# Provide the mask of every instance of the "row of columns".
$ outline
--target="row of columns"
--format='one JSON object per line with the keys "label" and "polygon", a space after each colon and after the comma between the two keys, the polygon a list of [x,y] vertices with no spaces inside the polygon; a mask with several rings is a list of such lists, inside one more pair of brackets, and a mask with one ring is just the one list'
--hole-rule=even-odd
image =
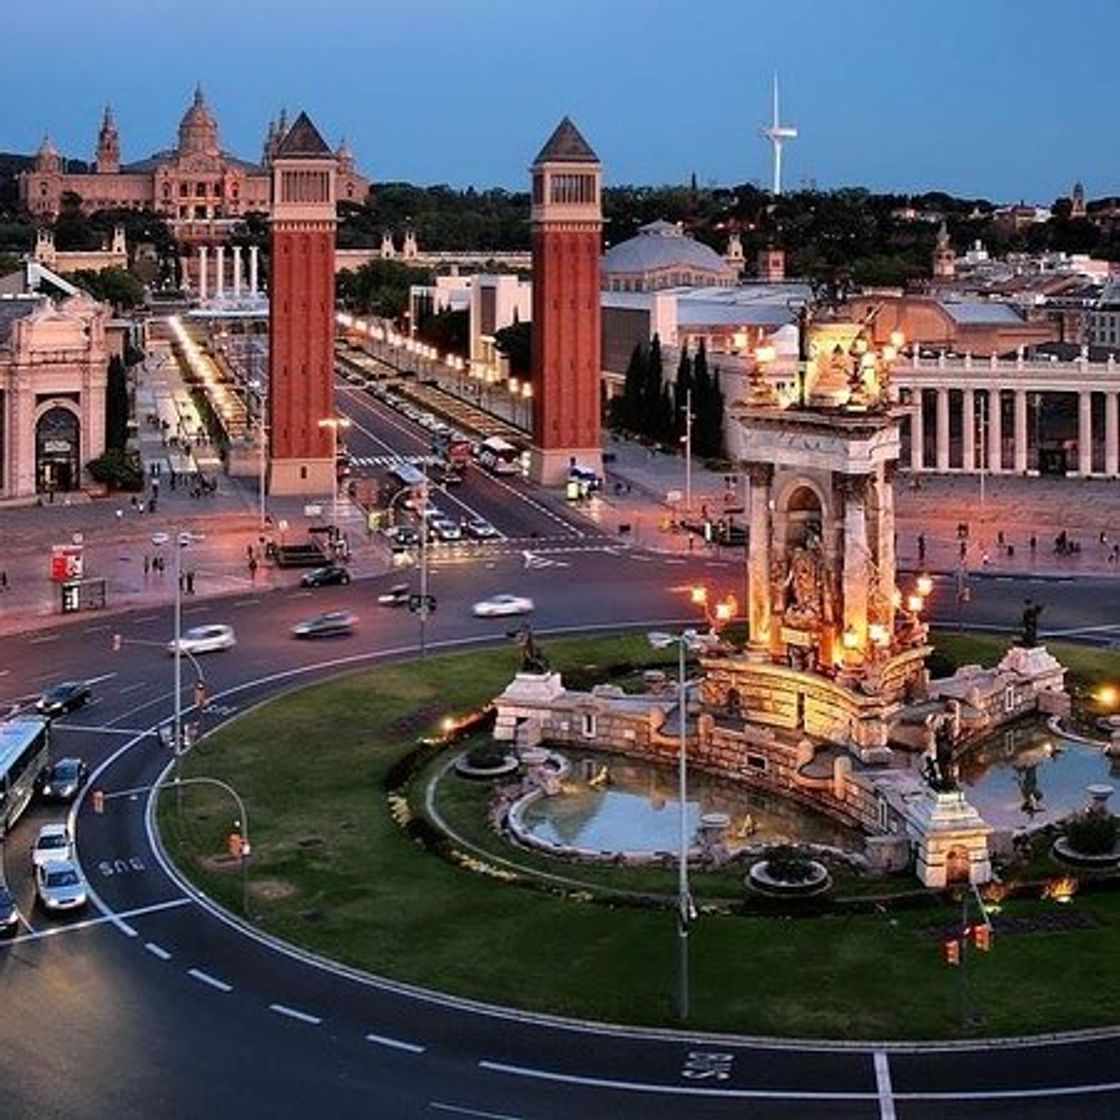
{"label": "row of columns", "polygon": [[[962,471],[969,472],[984,469],[994,474],[1003,472],[1002,388],[979,390],[967,387],[962,389]],[[1028,471],[1028,394],[1042,396],[1028,389],[1015,389],[1013,404],[1013,472],[1022,475]],[[1110,477],[1120,474],[1120,392],[1105,392],[1105,452],[1104,473]],[[939,387],[936,391],[935,422],[935,471],[950,471],[950,389]],[[1088,478],[1092,473],[1092,390],[1079,390],[1078,395],[1078,475]],[[926,470],[924,454],[925,422],[922,393],[916,389],[912,394],[910,420],[910,470],[915,473]]]}
{"label": "row of columns", "polygon": [[[221,299],[225,293],[225,245],[217,245],[215,249],[215,278],[214,297]],[[259,263],[259,247],[254,245],[249,247],[248,276],[248,295],[254,298],[258,293]],[[232,290],[234,298],[241,298],[243,267],[242,262],[242,247],[235,244],[232,248],[232,274],[233,286]],[[203,244],[199,249],[198,291],[200,300],[206,300],[209,295],[207,276],[207,266],[209,254],[209,248]]]}

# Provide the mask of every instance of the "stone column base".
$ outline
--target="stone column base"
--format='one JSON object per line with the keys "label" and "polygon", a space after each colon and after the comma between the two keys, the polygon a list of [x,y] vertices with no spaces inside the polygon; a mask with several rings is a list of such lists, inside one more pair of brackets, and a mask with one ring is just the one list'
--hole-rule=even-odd
{"label": "stone column base", "polygon": [[601,476],[603,472],[602,455],[600,447],[579,448],[543,449],[535,447],[531,448],[530,474],[533,481],[546,486],[564,485],[567,481],[570,467],[573,459],[577,465],[594,471]]}
{"label": "stone column base", "polygon": [[337,484],[336,465],[328,459],[274,459],[269,461],[269,494],[276,496],[288,495],[317,497],[330,502]]}

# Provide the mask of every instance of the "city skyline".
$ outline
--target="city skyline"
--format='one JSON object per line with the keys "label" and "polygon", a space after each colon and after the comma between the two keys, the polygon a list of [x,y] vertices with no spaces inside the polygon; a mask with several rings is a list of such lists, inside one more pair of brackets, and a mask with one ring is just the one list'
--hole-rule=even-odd
{"label": "city skyline", "polygon": [[104,104],[115,110],[125,162],[173,145],[178,120],[200,82],[217,117],[225,150],[256,160],[269,122],[281,109],[306,109],[333,145],[344,137],[372,180],[525,190],[531,157],[561,117],[570,115],[603,159],[605,185],[684,183],[694,174],[700,184],[770,183],[773,153],[758,129],[769,120],[772,74],[781,76],[783,122],[800,130],[784,149],[784,190],[862,186],[878,192],[942,190],[961,196],[1047,204],[1081,180],[1090,198],[1120,193],[1120,172],[1106,144],[1118,83],[1108,55],[1120,29],[1120,8],[1103,0],[1077,0],[1064,7],[1060,56],[1046,31],[1055,14],[1039,0],[942,3],[935,22],[878,0],[829,5],[791,0],[777,13],[758,4],[716,1],[702,9],[703,27],[683,0],[619,0],[606,6],[575,0],[548,8],[490,0],[470,9],[436,0],[419,10],[388,0],[371,10],[350,0],[336,0],[315,11],[318,29],[306,27],[306,9],[290,0],[246,3],[204,22],[161,0],[142,7],[134,0],[105,0],[93,9],[63,0],[59,13],[64,37],[25,6],[7,16],[13,51],[0,83],[8,112],[0,149],[31,154],[45,132],[68,157],[90,159]]}

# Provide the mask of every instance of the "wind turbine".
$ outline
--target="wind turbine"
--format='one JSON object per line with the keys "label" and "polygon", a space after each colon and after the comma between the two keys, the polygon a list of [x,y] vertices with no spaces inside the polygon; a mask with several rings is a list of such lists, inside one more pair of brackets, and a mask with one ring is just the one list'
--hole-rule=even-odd
{"label": "wind turbine", "polygon": [[779,91],[777,74],[775,72],[773,84],[773,120],[771,125],[760,127],[760,135],[771,142],[773,146],[774,165],[773,178],[773,194],[777,197],[781,192],[781,175],[782,145],[785,140],[796,138],[798,133],[796,128],[781,125],[779,113]]}

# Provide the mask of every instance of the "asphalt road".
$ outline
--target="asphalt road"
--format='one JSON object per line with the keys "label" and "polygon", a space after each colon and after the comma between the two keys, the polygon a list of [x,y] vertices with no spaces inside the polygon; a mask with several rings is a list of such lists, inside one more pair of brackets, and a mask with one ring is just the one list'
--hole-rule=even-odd
{"label": "asphalt road", "polygon": [[[169,875],[152,843],[145,793],[169,762],[152,731],[172,710],[171,661],[161,649],[172,629],[169,609],[137,611],[98,623],[0,639],[0,698],[8,707],[25,703],[50,681],[80,675],[95,679],[96,703],[58,721],[56,753],[79,753],[101,770],[95,784],[109,793],[108,810],[96,817],[84,800],[75,821],[83,867],[101,902],[81,920],[47,919],[32,907],[27,850],[40,823],[61,813],[36,806],[25,815],[4,849],[7,872],[30,926],[0,952],[4,997],[0,1044],[5,1116],[455,1116],[539,1118],[584,1116],[909,1118],[1014,1117],[1018,1120],[1115,1116],[1120,1110],[1119,1037],[990,1049],[853,1046],[799,1048],[756,1041],[598,1028],[536,1019],[400,989],[281,950],[231,925]],[[496,590],[521,591],[537,599],[536,631],[574,626],[683,623],[690,613],[681,590],[693,578],[732,583],[742,575],[730,561],[655,557],[590,541],[583,551],[498,551],[486,561],[435,563],[431,584],[440,601],[427,635],[434,645],[501,639],[509,620],[480,621],[468,614],[471,600]],[[373,603],[392,576],[312,592],[295,589],[186,603],[184,625],[221,620],[237,627],[238,649],[202,659],[209,686],[208,727],[294,683],[379,657],[413,653],[418,639],[416,618]],[[1013,629],[1027,594],[1046,602],[1042,630],[1110,632],[1120,625],[1120,587],[1108,581],[1023,583],[984,579],[965,608],[967,624]],[[340,605],[360,614],[358,633],[340,641],[301,644],[287,636],[292,622]],[[933,616],[956,620],[954,588],[935,589]],[[109,654],[109,633],[124,636],[121,653]]]}

